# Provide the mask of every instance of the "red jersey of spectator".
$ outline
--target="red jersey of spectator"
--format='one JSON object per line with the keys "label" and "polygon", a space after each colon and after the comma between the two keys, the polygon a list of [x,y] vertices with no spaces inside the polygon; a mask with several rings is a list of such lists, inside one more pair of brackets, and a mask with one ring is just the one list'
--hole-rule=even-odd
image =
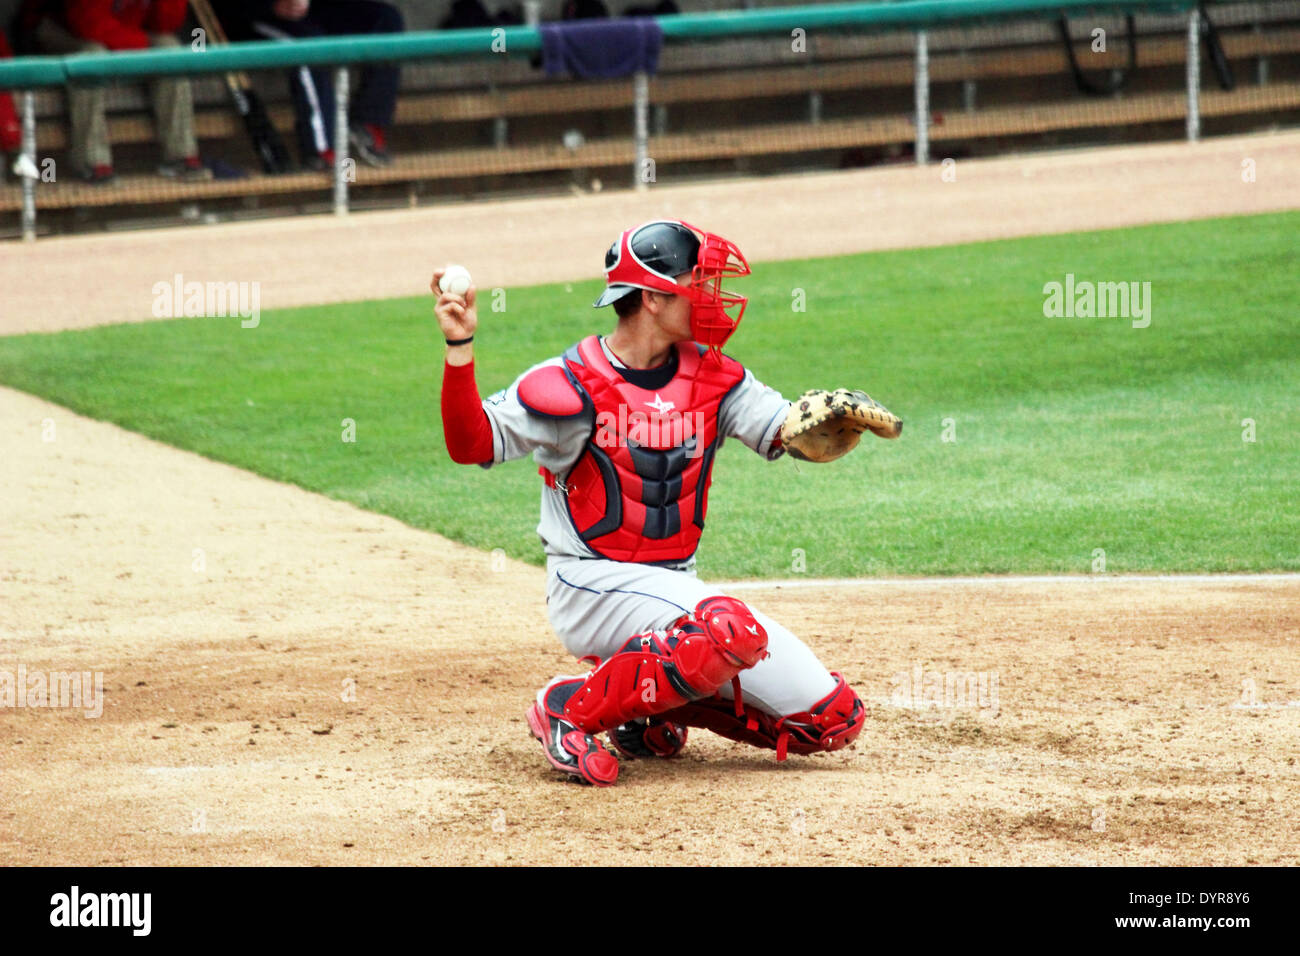
{"label": "red jersey of spectator", "polygon": [[[13,152],[18,149],[21,141],[21,129],[14,108],[12,97],[8,92],[0,92],[0,152]],[[13,55],[7,39],[4,33],[0,30],[0,58],[7,58]]]}
{"label": "red jersey of spectator", "polygon": [[149,47],[148,33],[171,34],[180,29],[186,17],[188,0],[63,0],[28,0],[21,13],[20,22],[33,28],[46,14],[60,19],[70,32],[78,37],[99,42],[110,50],[144,49]]}

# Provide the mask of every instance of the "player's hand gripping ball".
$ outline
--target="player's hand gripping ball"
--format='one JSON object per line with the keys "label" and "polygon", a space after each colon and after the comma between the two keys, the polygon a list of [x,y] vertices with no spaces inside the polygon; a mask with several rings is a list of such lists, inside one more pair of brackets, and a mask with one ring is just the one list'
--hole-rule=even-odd
{"label": "player's hand gripping ball", "polygon": [[439,287],[442,292],[463,296],[468,290],[472,281],[469,271],[462,265],[449,265],[444,272],[439,283]]}
{"label": "player's hand gripping ball", "polygon": [[445,269],[435,270],[430,287],[438,297],[435,310],[442,334],[449,344],[466,344],[472,339],[477,327],[476,294],[468,271],[463,266],[449,265]]}
{"label": "player's hand gripping ball", "polygon": [[856,447],[864,431],[869,430],[883,438],[897,438],[901,433],[903,421],[864,392],[846,389],[831,391],[810,389],[793,402],[781,430],[781,442],[792,457],[813,462],[828,462],[843,456]]}

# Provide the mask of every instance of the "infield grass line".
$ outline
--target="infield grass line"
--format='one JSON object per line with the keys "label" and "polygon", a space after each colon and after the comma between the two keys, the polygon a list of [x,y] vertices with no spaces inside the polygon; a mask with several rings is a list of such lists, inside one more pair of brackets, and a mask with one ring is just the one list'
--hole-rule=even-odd
{"label": "infield grass line", "polygon": [[1293,584],[1300,583],[1300,573],[1275,573],[1167,574],[1153,573],[1149,574],[1087,574],[914,577],[896,577],[882,576],[870,578],[792,579],[716,581],[710,580],[710,584],[726,590],[750,590],[802,588],[938,587],[959,586],[1012,586],[1046,584],[1084,584],[1095,587],[1118,584]]}

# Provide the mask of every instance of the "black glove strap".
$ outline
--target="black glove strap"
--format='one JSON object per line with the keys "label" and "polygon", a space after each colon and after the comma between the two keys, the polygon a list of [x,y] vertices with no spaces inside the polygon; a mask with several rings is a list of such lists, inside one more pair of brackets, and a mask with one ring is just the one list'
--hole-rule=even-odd
{"label": "black glove strap", "polygon": [[449,346],[458,346],[468,344],[473,341],[474,336],[470,335],[469,337],[455,340],[445,339],[446,344]]}

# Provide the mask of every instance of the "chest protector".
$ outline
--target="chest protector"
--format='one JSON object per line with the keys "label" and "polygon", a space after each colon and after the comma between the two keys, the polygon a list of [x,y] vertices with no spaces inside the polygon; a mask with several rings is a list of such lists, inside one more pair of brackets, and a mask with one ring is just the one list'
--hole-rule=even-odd
{"label": "chest protector", "polygon": [[562,477],[540,468],[548,485],[565,492],[568,514],[579,537],[597,554],[615,560],[648,563],[685,561],[695,553],[704,525],[712,467],[718,443],[718,411],[725,396],[744,378],[743,365],[724,355],[721,362],[703,357],[701,348],[692,342],[677,343],[678,369],[667,385],[657,390],[643,389],[625,380],[609,362],[597,336],[591,336],[564,352],[562,366],[542,367],[524,378],[519,387],[520,401],[530,412],[548,417],[572,417],[594,411],[593,430],[581,455]]}

